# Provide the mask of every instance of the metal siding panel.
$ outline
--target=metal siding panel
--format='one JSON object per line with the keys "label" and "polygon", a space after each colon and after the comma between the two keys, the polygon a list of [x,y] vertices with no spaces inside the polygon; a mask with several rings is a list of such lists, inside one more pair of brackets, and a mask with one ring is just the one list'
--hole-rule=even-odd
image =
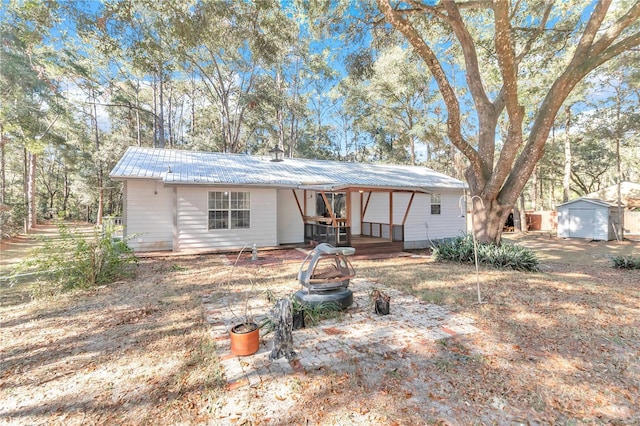
{"label": "metal siding panel", "polygon": [[225,188],[197,186],[199,187],[179,187],[177,200],[178,206],[178,232],[180,251],[223,249],[241,249],[245,244],[250,247],[255,243],[260,247],[277,245],[276,198],[276,189],[250,189],[251,195],[251,227],[247,229],[208,230],[208,191],[212,190],[237,191],[247,191],[246,188],[229,187]]}
{"label": "metal siding panel", "polygon": [[569,208],[569,219],[568,217],[569,235],[570,238],[594,238],[595,214],[595,208],[584,208]]}
{"label": "metal siding panel", "polygon": [[460,211],[458,205],[461,193],[447,192],[441,192],[441,215],[430,215],[430,194],[417,194],[407,220],[407,225],[405,229],[405,241],[424,241],[455,237],[462,235],[466,232],[466,217],[460,217]]}
{"label": "metal siding panel", "polygon": [[[304,225],[298,206],[291,190],[277,190],[277,206],[278,244],[299,243],[304,242]],[[297,191],[298,199],[301,203],[303,202],[303,195],[302,191]]]}
{"label": "metal siding panel", "polygon": [[363,222],[383,223],[389,223],[389,195],[385,192],[373,192],[371,196]]}
{"label": "metal siding panel", "polygon": [[353,192],[351,196],[351,231],[352,235],[360,235],[361,231],[361,215],[360,192]]}
{"label": "metal siding panel", "polygon": [[173,220],[172,205],[173,193],[172,189],[163,187],[160,182],[147,180],[145,181],[128,181],[127,186],[127,235],[132,238],[127,242],[135,251],[148,251],[171,250],[173,246]]}

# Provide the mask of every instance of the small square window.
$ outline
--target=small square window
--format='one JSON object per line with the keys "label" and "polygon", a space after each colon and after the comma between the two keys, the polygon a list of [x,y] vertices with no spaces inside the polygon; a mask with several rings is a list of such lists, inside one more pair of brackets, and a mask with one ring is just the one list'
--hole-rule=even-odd
{"label": "small square window", "polygon": [[441,213],[441,194],[431,194],[431,203],[430,208],[432,216],[433,215],[440,215]]}

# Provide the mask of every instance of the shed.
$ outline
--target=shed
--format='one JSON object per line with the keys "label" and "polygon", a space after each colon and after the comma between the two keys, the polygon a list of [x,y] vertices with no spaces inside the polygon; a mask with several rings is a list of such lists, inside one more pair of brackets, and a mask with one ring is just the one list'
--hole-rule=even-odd
{"label": "shed", "polygon": [[290,158],[275,163],[268,157],[250,155],[134,147],[129,147],[109,175],[112,179],[123,182],[123,218],[124,236],[135,251],[201,252],[238,249],[247,244],[259,247],[271,247],[289,244],[309,244],[329,243],[336,246],[356,246],[360,243],[378,244],[374,250],[385,251],[427,247],[433,241],[457,236],[465,232],[465,219],[458,216],[459,205],[466,186],[463,182],[425,167],[338,162]]}
{"label": "shed", "polygon": [[616,233],[619,228],[618,224],[617,205],[601,200],[582,197],[562,204],[557,207],[558,213],[558,227],[557,236],[563,238],[580,238],[596,240],[612,240],[616,239]]}

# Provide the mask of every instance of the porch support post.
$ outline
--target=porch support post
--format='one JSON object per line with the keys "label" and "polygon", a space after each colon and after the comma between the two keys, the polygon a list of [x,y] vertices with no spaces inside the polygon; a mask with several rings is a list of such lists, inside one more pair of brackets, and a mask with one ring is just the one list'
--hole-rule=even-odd
{"label": "porch support post", "polygon": [[304,211],[303,218],[303,220],[305,215],[306,217],[307,213],[307,190],[305,189],[303,193],[304,197],[304,201],[303,203],[304,207]]}
{"label": "porch support post", "polygon": [[411,207],[416,193],[414,192],[412,192],[405,214],[403,219],[402,226],[404,227]]}
{"label": "porch support post", "polygon": [[[292,192],[303,221],[304,223],[304,216],[303,211],[296,193],[295,189],[292,189]],[[306,201],[306,193],[305,195],[305,203]],[[306,206],[305,207],[306,209]]]}
{"label": "porch support post", "polygon": [[393,191],[389,191],[389,222],[390,230],[389,228],[390,233],[389,238],[390,241],[393,241]]}
{"label": "porch support post", "polygon": [[351,195],[352,193],[351,188],[347,188],[346,195],[346,225],[350,230],[352,221],[351,220],[352,211],[351,204]]}

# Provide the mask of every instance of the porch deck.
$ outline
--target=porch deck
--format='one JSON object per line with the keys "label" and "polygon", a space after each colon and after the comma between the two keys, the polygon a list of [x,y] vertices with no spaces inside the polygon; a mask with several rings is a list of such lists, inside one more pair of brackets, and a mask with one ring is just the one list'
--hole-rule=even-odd
{"label": "porch deck", "polygon": [[404,245],[402,241],[392,242],[388,239],[376,237],[361,236],[352,236],[350,240],[351,244],[356,250],[356,255],[379,254],[403,252]]}

